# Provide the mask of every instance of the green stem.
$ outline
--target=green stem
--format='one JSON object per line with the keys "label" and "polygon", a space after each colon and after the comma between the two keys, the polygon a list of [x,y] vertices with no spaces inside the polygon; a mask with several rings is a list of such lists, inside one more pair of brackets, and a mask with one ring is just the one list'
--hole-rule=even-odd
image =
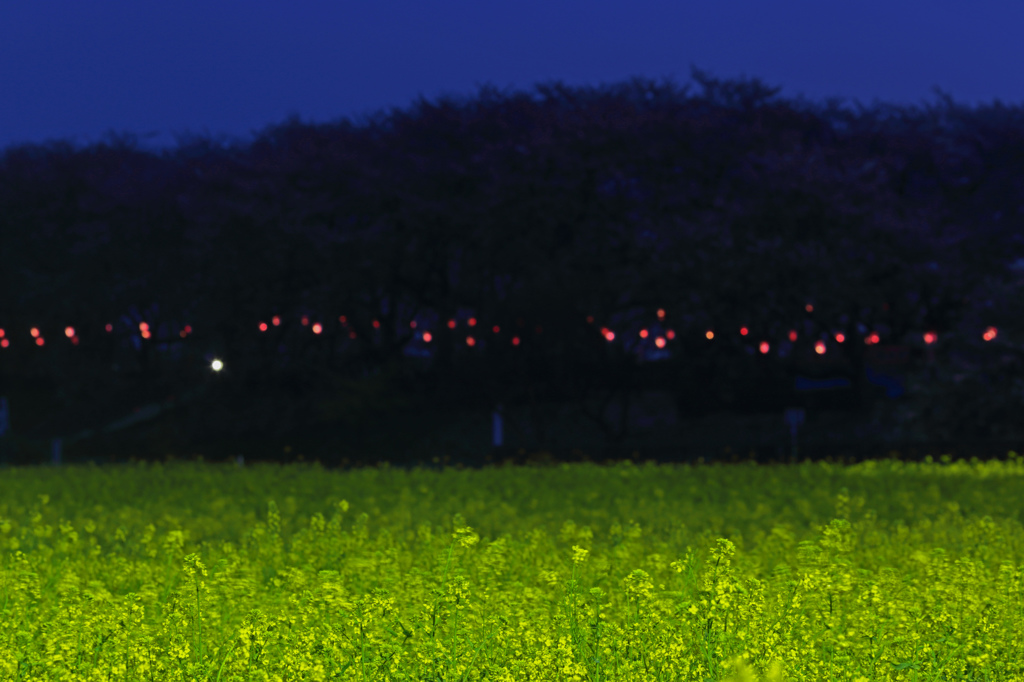
{"label": "green stem", "polygon": [[455,669],[456,649],[457,644],[456,640],[458,613],[457,604],[456,604],[453,629],[452,642],[451,646],[452,650],[449,662],[450,669]]}
{"label": "green stem", "polygon": [[233,652],[238,643],[237,639],[233,645],[231,649],[225,656],[218,670],[217,676],[215,682],[219,682],[223,668],[225,664],[227,659]]}
{"label": "green stem", "polygon": [[365,672],[365,632],[362,624],[360,621],[361,647],[361,675],[363,680],[365,680],[366,673]]}
{"label": "green stem", "polygon": [[201,611],[198,576],[195,577],[196,590],[197,607],[198,621],[198,637],[199,641],[197,649],[201,661],[203,652],[202,627]]}
{"label": "green stem", "polygon": [[[436,664],[436,641],[437,619],[437,607],[440,600],[440,595],[435,600],[432,612],[432,624],[431,639],[432,643],[431,650],[431,661],[435,678],[437,677]],[[442,578],[441,588],[443,589],[446,579],[454,546],[454,542],[450,545],[448,555]]]}

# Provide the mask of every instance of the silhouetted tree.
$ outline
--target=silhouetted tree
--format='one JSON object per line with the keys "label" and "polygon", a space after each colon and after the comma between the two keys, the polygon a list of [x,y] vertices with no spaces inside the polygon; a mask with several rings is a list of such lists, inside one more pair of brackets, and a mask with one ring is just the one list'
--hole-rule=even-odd
{"label": "silhouetted tree", "polygon": [[[629,425],[603,408],[645,387],[675,388],[681,411],[775,409],[792,396],[786,382],[819,362],[812,343],[828,338],[828,352],[855,383],[855,406],[866,410],[874,400],[863,381],[866,332],[915,346],[917,374],[929,374],[920,332],[938,331],[940,356],[963,344],[993,296],[1009,311],[1015,294],[1005,264],[1021,256],[1021,110],[998,106],[969,111],[951,103],[922,111],[880,106],[858,112],[785,100],[758,81],[721,82],[695,69],[700,95],[639,79],[600,89],[541,85],[538,99],[484,87],[473,100],[444,99],[372,117],[366,124],[307,125],[293,119],[263,131],[253,143],[226,146],[199,137],[159,156],[138,150],[129,137],[78,150],[66,144],[12,147],[0,159],[0,287],[0,324],[22,335],[33,324],[45,330],[46,347],[30,347],[23,338],[0,354],[0,377],[14,370],[48,375],[63,388],[66,409],[98,418],[102,406],[182,392],[210,379],[209,357],[223,354],[228,365],[212,391],[193,406],[187,431],[195,439],[337,420],[356,426],[414,399],[453,405],[576,401],[614,441],[626,437]],[[637,356],[653,339],[672,328],[672,358],[650,364]],[[999,391],[986,415],[1007,415],[1010,391]],[[1021,333],[1009,313],[1000,340]],[[1017,372],[989,358],[986,371]],[[61,336],[66,325],[74,326],[77,346]],[[938,407],[918,410],[951,424]],[[603,339],[601,327],[615,328],[616,342]],[[955,395],[937,384],[928,395]],[[429,359],[408,356],[428,348]]]}

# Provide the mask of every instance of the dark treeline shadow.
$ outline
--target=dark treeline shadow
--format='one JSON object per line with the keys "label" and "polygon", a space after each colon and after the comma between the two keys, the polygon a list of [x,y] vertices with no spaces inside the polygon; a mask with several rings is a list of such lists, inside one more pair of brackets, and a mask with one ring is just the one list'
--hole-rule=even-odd
{"label": "dark treeline shadow", "polygon": [[[629,449],[650,429],[630,411],[642,394],[657,392],[670,401],[677,427],[666,438],[685,442],[691,424],[720,415],[780,415],[787,406],[806,409],[808,429],[836,410],[848,415],[847,432],[874,426],[895,442],[1012,441],[1024,389],[1020,372],[1021,283],[1013,267],[1022,256],[1018,157],[1024,144],[1022,109],[998,104],[968,109],[945,97],[920,109],[786,100],[758,81],[721,81],[694,69],[697,92],[639,79],[598,89],[540,85],[535,96],[483,87],[476,98],[425,101],[362,121],[314,125],[291,119],[242,144],[190,137],[162,154],[141,151],[129,136],[78,149],[65,142],[7,148],[0,159],[0,292],[0,325],[9,344],[0,350],[0,395],[8,395],[19,452],[36,452],[62,436],[67,460],[100,452],[227,452],[244,447],[283,458],[299,449],[341,461],[352,454],[489,449],[489,413],[499,405],[526,415],[509,426],[510,448],[565,452],[551,414],[570,409],[600,438],[589,447]],[[485,431],[467,446],[445,443],[461,414]],[[80,436],[154,410],[151,419],[101,436]],[[887,369],[889,350],[903,359]]]}

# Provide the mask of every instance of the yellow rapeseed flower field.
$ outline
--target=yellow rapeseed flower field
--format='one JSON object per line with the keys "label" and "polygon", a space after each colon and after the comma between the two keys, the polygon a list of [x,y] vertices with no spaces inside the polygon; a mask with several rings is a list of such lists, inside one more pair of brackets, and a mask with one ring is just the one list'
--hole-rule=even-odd
{"label": "yellow rapeseed flower field", "polygon": [[1024,461],[1012,452],[1007,462],[869,462],[853,466],[805,463],[791,467],[735,466],[575,465],[541,468],[430,471],[381,468],[342,472],[302,465],[237,467],[175,462],[110,467],[6,468],[0,478],[0,681],[207,681],[378,680],[586,682],[696,680],[847,682],[954,680],[1024,681],[1021,501],[1024,497]]}

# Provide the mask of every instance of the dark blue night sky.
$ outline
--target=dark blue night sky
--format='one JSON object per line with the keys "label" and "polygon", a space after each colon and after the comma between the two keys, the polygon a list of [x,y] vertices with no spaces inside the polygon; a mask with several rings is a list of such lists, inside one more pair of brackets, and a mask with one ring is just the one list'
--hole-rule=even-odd
{"label": "dark blue night sky", "polygon": [[380,0],[372,2],[298,2],[179,0],[172,2],[34,0],[0,4],[0,146],[59,138],[83,144],[99,140],[109,131],[137,134],[143,147],[173,146],[176,134],[191,133],[247,139],[253,132],[297,114],[304,121],[356,120],[379,109],[406,108],[421,94],[431,100],[443,94],[472,96],[481,83],[522,91],[556,79],[573,86],[620,82],[636,76],[688,84],[691,64],[717,78],[758,77],[783,95],[820,101],[833,96],[870,105],[875,99],[900,105],[934,102],[936,86],[963,104],[1024,101],[1024,3],[1018,1],[866,0],[855,2],[721,0],[716,2],[571,0],[560,2],[520,0],[513,2]]}

